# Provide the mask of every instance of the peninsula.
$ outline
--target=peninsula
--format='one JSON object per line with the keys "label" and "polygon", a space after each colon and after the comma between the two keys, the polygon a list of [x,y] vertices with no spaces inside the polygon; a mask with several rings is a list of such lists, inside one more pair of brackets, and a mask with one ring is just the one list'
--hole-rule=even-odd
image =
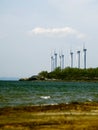
{"label": "peninsula", "polygon": [[38,75],[29,77],[30,78],[21,78],[20,81],[25,81],[40,80],[47,80],[45,81],[50,80],[54,80],[58,81],[56,80],[67,81],[98,81],[98,68],[90,68],[86,69],[74,68],[67,67],[67,68],[62,69],[59,67],[58,67],[53,71],[52,72],[44,71],[40,72]]}

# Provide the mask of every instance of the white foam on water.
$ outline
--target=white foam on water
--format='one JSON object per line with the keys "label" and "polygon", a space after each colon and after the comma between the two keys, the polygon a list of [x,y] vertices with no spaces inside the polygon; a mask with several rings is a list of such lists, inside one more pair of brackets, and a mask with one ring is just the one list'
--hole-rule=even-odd
{"label": "white foam on water", "polygon": [[40,96],[40,98],[44,99],[48,99],[52,97],[48,96]]}
{"label": "white foam on water", "polygon": [[92,102],[92,99],[90,98],[87,100],[90,102]]}
{"label": "white foam on water", "polygon": [[69,104],[69,102],[66,102],[66,104]]}

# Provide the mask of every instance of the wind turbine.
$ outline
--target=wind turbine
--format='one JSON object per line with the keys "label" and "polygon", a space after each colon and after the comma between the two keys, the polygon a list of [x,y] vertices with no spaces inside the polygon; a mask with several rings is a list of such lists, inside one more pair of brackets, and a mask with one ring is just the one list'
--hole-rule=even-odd
{"label": "wind turbine", "polygon": [[62,67],[62,58],[60,53],[59,53],[60,65],[60,70]]}
{"label": "wind turbine", "polygon": [[78,49],[77,53],[78,55],[78,68],[80,68],[80,51]]}
{"label": "wind turbine", "polygon": [[64,69],[64,54],[61,55],[62,61],[62,69]]}
{"label": "wind turbine", "polygon": [[87,50],[84,45],[83,49],[84,55],[84,69],[86,69],[86,52]]}
{"label": "wind turbine", "polygon": [[58,53],[54,52],[54,58],[55,62],[54,60],[55,68],[56,70],[57,66],[57,54]]}
{"label": "wind turbine", "polygon": [[71,68],[73,68],[73,53],[74,52],[70,51],[71,59]]}
{"label": "wind turbine", "polygon": [[51,71],[55,70],[54,69],[54,58],[55,57],[51,56]]}

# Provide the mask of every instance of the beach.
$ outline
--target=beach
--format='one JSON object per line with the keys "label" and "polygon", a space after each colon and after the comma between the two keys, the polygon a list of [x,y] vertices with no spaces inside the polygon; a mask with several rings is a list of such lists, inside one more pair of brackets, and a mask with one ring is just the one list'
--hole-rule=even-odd
{"label": "beach", "polygon": [[98,103],[94,102],[89,102],[81,103],[73,102],[75,103],[66,104],[52,105],[28,106],[10,107],[0,108],[0,130],[79,130],[97,130],[98,128]]}

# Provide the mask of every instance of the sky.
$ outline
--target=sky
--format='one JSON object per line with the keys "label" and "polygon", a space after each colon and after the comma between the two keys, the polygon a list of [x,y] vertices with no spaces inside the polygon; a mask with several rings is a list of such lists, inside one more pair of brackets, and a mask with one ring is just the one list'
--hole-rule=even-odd
{"label": "sky", "polygon": [[97,58],[98,54],[98,0],[0,0],[0,77],[18,77],[20,78],[35,75],[44,70],[51,71],[51,55],[54,55],[54,51],[58,53],[58,67],[59,65],[59,53],[63,53],[65,57],[65,67],[70,66],[70,51],[73,51],[74,55],[74,67],[77,67],[77,50],[81,50],[81,68],[83,68],[83,45],[87,50],[87,68],[93,68],[98,67],[98,62]]}

